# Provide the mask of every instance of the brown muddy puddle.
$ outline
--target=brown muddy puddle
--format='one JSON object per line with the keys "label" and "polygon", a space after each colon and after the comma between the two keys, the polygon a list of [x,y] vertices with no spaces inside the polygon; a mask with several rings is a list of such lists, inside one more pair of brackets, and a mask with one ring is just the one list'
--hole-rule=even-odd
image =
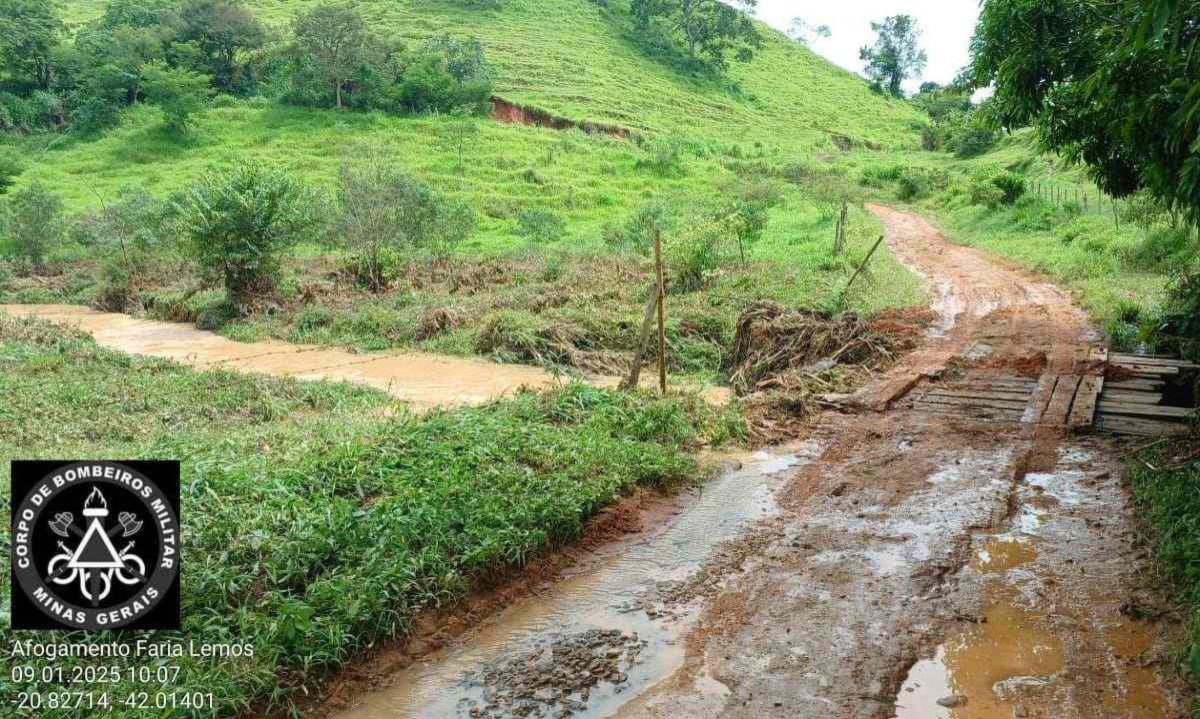
{"label": "brown muddy puddle", "polygon": [[[626,701],[674,673],[684,662],[683,636],[696,620],[696,611],[647,612],[635,600],[663,582],[687,579],[719,545],[740,535],[751,522],[776,512],[774,493],[792,469],[813,461],[823,451],[820,443],[811,441],[742,457],[740,468],[726,470],[702,486],[680,514],[649,534],[641,535],[604,547],[584,571],[557,582],[544,594],[518,601],[466,635],[396,675],[388,688],[366,695],[357,704],[335,715],[347,719],[379,719],[401,717],[511,716],[556,717],[568,706],[573,717],[604,717],[615,713]],[[590,682],[583,693],[568,675],[566,688],[542,681],[540,674],[562,673],[562,662],[584,672],[607,661],[616,662],[597,671],[602,680]],[[514,701],[512,683],[538,688]],[[618,635],[615,648],[609,648],[604,637]],[[627,648],[635,639],[638,644],[635,660]],[[580,646],[594,653],[577,660]]]}
{"label": "brown muddy puddle", "polygon": [[997,537],[992,539],[972,556],[970,566],[978,571],[988,573],[999,573],[1032,562],[1037,556],[1037,551],[1034,543],[1028,540],[1016,537]]}
{"label": "brown muddy puddle", "polygon": [[[100,346],[125,352],[173,360],[198,369],[220,369],[309,380],[345,381],[386,391],[419,411],[435,407],[477,405],[525,387],[544,388],[561,381],[557,375],[537,367],[500,364],[477,358],[457,357],[418,352],[363,354],[340,349],[296,344],[274,340],[239,342],[186,324],[140,319],[123,314],[101,312],[80,306],[55,304],[37,305],[0,304],[0,311],[19,317],[34,317],[73,326],[91,334]],[[718,405],[730,397],[727,388],[699,388],[704,398]],[[616,387],[619,377],[584,377],[586,382],[605,387]],[[656,380],[651,373],[644,373],[648,384]]]}
{"label": "brown muddy puddle", "polygon": [[[895,717],[902,719],[1012,719],[1016,702],[1006,697],[1014,690],[1047,685],[1050,676],[1063,669],[1064,651],[1059,639],[1047,628],[1045,616],[1019,605],[1014,591],[1001,590],[984,613],[982,623],[965,631],[942,645],[933,659],[923,660],[913,667],[897,698]],[[965,703],[955,707],[941,706],[939,702],[955,696],[965,697]]]}
{"label": "brown muddy puddle", "polygon": [[911,669],[895,699],[894,719],[949,719],[1078,718],[1165,719],[1172,716],[1150,658],[1156,641],[1150,625],[1120,615],[1120,588],[1100,578],[1121,566],[1121,557],[1112,555],[1104,540],[1077,529],[1113,513],[1112,496],[1097,488],[1097,473],[1088,451],[1069,447],[1060,452],[1059,463],[1053,472],[1030,473],[1021,484],[1006,533],[976,535],[964,578],[977,577],[983,598],[980,620],[951,633],[938,647],[933,657],[920,660]]}

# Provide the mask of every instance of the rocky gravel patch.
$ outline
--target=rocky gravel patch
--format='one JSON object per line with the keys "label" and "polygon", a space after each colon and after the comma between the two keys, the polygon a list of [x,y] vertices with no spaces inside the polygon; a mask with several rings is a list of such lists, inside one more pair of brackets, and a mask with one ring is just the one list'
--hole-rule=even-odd
{"label": "rocky gravel patch", "polygon": [[592,693],[602,683],[616,685],[618,693],[627,681],[629,667],[641,662],[640,655],[646,644],[636,633],[617,630],[588,630],[580,633],[552,635],[542,642],[499,657],[465,680],[470,684],[483,690],[479,699],[465,699],[463,707],[469,716],[490,719],[517,717],[535,719],[543,717],[569,717],[586,709]]}

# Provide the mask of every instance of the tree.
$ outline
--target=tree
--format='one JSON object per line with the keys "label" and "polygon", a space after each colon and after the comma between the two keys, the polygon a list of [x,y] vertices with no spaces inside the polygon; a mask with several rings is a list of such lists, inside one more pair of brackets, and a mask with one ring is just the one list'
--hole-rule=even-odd
{"label": "tree", "polygon": [[63,28],[57,14],[58,6],[53,0],[0,0],[0,67],[7,69],[18,82],[28,83],[43,90],[50,87],[53,77],[53,54],[59,43]]}
{"label": "tree", "polygon": [[986,113],[997,126],[1010,128],[1033,124],[1044,146],[1088,167],[1099,186],[1114,197],[1127,197],[1144,187],[1173,210],[1185,214],[1193,225],[1200,225],[1200,89],[1200,24],[1200,0],[1120,0],[1105,5],[1102,12],[1085,0],[1056,0],[1032,4],[1021,0],[987,0],[972,42],[972,79],[977,86],[995,84],[996,92]]}
{"label": "tree", "polygon": [[223,283],[229,302],[243,312],[254,299],[272,291],[278,276],[280,253],[300,239],[319,222],[312,194],[281,170],[270,169],[257,164],[244,164],[224,173],[210,175],[184,192],[176,204],[181,229],[188,242],[188,249],[199,265],[204,281]]}
{"label": "tree", "polygon": [[490,68],[486,60],[482,44],[475,38],[457,38],[447,35],[429,40],[418,49],[403,59],[397,91],[398,101],[402,109],[412,112],[483,112],[492,93],[493,85]]}
{"label": "tree", "polygon": [[165,115],[165,126],[172,135],[181,136],[188,132],[192,115],[201,110],[212,93],[210,76],[180,68],[173,68],[159,62],[147,66],[144,70],[143,83],[146,99],[160,107]]}
{"label": "tree", "polygon": [[750,61],[755,51],[762,47],[763,41],[752,19],[747,13],[757,6],[757,0],[738,0],[739,8],[732,7],[721,0],[633,0],[631,10],[639,29],[644,33],[650,32],[656,24],[664,25],[668,35],[680,38],[684,44],[689,58],[693,60],[706,60],[716,67],[725,69],[730,54],[740,61]]}
{"label": "tree", "polygon": [[450,202],[420,180],[401,171],[390,169],[380,160],[371,159],[352,165],[343,163],[339,173],[339,198],[341,213],[337,229],[355,258],[355,272],[373,292],[385,289],[388,283],[387,268],[390,254],[409,256],[420,250],[427,250],[438,257],[445,257],[453,247],[466,238],[474,227],[474,214],[465,206]]}
{"label": "tree", "polygon": [[177,10],[170,22],[175,28],[175,42],[183,47],[172,48],[177,59],[197,63],[191,69],[208,72],[219,89],[232,93],[244,88],[250,83],[248,55],[261,48],[266,40],[266,30],[259,20],[237,0],[186,0]]}
{"label": "tree", "polygon": [[44,270],[46,254],[61,241],[65,229],[62,214],[63,205],[60,199],[39,182],[34,182],[24,189],[13,194],[9,203],[6,233],[11,251],[28,263],[35,273]]}
{"label": "tree", "polygon": [[910,15],[887,16],[881,23],[871,22],[872,30],[878,34],[874,47],[861,47],[859,58],[865,62],[864,70],[874,87],[896,97],[902,96],[902,83],[910,77],[919,76],[927,63],[927,54],[918,46],[920,31],[915,21]]}
{"label": "tree", "polygon": [[804,19],[800,17],[796,17],[792,21],[787,33],[789,37],[801,44],[808,45],[818,38],[831,38],[832,32],[829,26],[824,24],[814,26]]}
{"label": "tree", "polygon": [[293,31],[297,53],[311,64],[312,71],[331,88],[335,99],[335,108],[343,108],[342,95],[345,85],[362,63],[374,41],[361,15],[351,4],[321,4],[298,16],[293,23]]}

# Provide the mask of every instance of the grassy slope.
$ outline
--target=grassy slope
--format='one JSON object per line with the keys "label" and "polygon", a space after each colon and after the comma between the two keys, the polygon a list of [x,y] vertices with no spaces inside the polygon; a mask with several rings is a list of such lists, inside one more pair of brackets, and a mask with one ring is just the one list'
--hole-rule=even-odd
{"label": "grassy slope", "polygon": [[[1149,526],[1156,553],[1158,570],[1174,587],[1176,596],[1189,622],[1191,641],[1181,649],[1181,664],[1194,683],[1200,686],[1200,494],[1196,491],[1200,478],[1200,461],[1195,454],[1200,448],[1200,444],[1194,441],[1166,447],[1160,446],[1139,453],[1129,464],[1134,494],[1139,512]],[[1200,700],[1192,707],[1192,716],[1200,719]],[[1189,462],[1179,458],[1192,456]]]}
{"label": "grassy slope", "polygon": [[[74,210],[89,209],[131,185],[162,195],[210,171],[250,157],[285,167],[315,185],[331,190],[339,162],[354,159],[368,146],[478,210],[480,225],[460,253],[473,259],[506,255],[527,248],[517,233],[517,216],[530,207],[552,210],[567,218],[565,240],[531,254],[585,253],[566,274],[586,274],[591,256],[610,252],[601,244],[601,230],[649,201],[712,202],[748,167],[779,168],[795,162],[836,165],[877,162],[886,155],[861,146],[915,147],[918,112],[870,92],[862,81],[770,30],[764,52],[751,65],[734,64],[727,79],[689,77],[662,60],[648,57],[631,42],[625,19],[582,0],[510,0],[497,12],[475,11],[441,1],[359,3],[379,32],[394,32],[415,40],[442,32],[479,34],[498,69],[499,94],[582,120],[619,121],[651,136],[672,134],[686,144],[682,174],[662,178],[641,164],[649,152],[634,141],[476,121],[479,135],[470,140],[463,169],[448,125],[436,117],[405,118],[285,107],[266,100],[222,101],[204,113],[192,138],[180,144],[162,134],[156,108],[133,107],[120,128],[97,139],[31,137],[36,163],[20,179],[45,181]],[[739,306],[728,299],[764,295],[790,304],[829,305],[880,229],[874,218],[857,208],[852,211],[848,258],[828,258],[835,217],[804,182],[784,184],[786,204],[774,210],[762,241],[749,250],[750,270],[728,265],[709,291],[679,300],[678,307],[723,313],[722,325],[729,330]],[[309,332],[294,307],[222,330],[245,340],[265,335],[355,345],[366,349],[430,344],[413,338],[413,308],[459,307],[474,321],[513,304],[502,292],[472,298],[435,289],[317,300],[337,313],[342,331]],[[868,311],[920,302],[920,284],[884,250],[873,261],[873,278],[849,298],[852,308]],[[91,248],[66,247],[59,257],[74,261],[65,290],[50,290],[39,282],[7,291],[11,301],[91,301]],[[637,326],[645,277],[625,274],[611,282],[620,292],[600,308],[613,325]],[[253,1],[248,4],[267,21],[280,27],[309,0]],[[594,297],[585,294],[545,313],[544,323],[561,324],[595,309]],[[433,349],[470,352],[477,326],[435,341]],[[831,147],[830,132],[845,134],[860,143],[859,151],[844,154]],[[100,2],[67,4],[74,22],[99,14]],[[523,279],[524,294],[537,298],[547,288]],[[384,333],[372,330],[381,316],[396,327]],[[169,283],[189,274],[173,270],[157,274]],[[292,285],[320,284],[321,277],[297,276]],[[645,270],[635,258],[622,263]]]}
{"label": "grassy slope", "polygon": [[[311,683],[366,644],[402,631],[417,610],[459,595],[477,573],[520,562],[543,548],[575,538],[588,515],[634,485],[663,485],[694,475],[696,466],[684,451],[725,436],[734,425],[699,401],[624,394],[574,386],[542,395],[527,394],[485,407],[411,418],[385,394],[344,385],[285,381],[221,372],[196,372],[165,361],[139,359],[97,348],[90,339],[45,324],[0,318],[0,458],[175,457],[183,459],[183,506],[188,530],[184,582],[184,636],[197,641],[254,642],[255,657],[233,661],[184,660],[185,675],[177,689],[212,691],[228,710]],[[0,611],[7,611],[8,582],[0,584]],[[135,687],[113,686],[116,695]]]}
{"label": "grassy slope", "polygon": [[[390,0],[358,3],[376,31],[415,40],[446,32],[481,36],[497,69],[497,94],[576,119],[614,122],[655,135],[671,134],[691,139],[701,154],[756,152],[796,159],[831,148],[828,132],[884,147],[914,147],[921,118],[910,106],[872,94],[862,81],[764,26],[768,46],[751,64],[734,64],[727,79],[699,78],[675,70],[669,62],[647,56],[630,40],[626,17],[581,0],[509,0],[499,11],[468,10],[449,0]],[[466,178],[458,177],[457,161],[437,119],[411,119],[281,108],[269,104],[210,109],[193,141],[181,146],[158,134],[156,111],[133,112],[122,131],[99,140],[59,140],[39,158],[24,180],[40,179],[64,194],[73,208],[96,205],[94,189],[109,196],[125,185],[144,185],[158,193],[175,189],[207,168],[251,156],[278,162],[315,181],[331,184],[338,160],[354,154],[356,141],[377,143],[400,164],[421,173],[445,189],[477,198],[480,211],[509,203],[553,206],[594,229],[596,209],[628,207],[645,196],[687,190],[710,193],[714,182],[728,176],[712,162],[700,162],[691,179],[673,183],[630,172],[632,162],[642,154],[634,143],[481,124],[484,133],[469,152]],[[266,21],[282,29],[296,12],[314,4],[313,0],[252,1],[247,4]],[[531,185],[520,177],[523,168],[548,164],[544,185]],[[67,4],[72,16],[87,16],[100,2]]]}

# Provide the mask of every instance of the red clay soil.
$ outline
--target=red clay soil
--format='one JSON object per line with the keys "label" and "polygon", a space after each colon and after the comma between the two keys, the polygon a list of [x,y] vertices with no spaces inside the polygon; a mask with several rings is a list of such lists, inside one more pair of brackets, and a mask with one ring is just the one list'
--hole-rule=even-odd
{"label": "red clay soil", "polygon": [[627,139],[632,133],[629,129],[615,125],[587,121],[579,122],[566,118],[555,116],[544,110],[527,106],[523,106],[495,96],[491,98],[492,108],[491,118],[498,122],[508,124],[518,124],[559,130],[580,129],[589,134],[604,134]]}

